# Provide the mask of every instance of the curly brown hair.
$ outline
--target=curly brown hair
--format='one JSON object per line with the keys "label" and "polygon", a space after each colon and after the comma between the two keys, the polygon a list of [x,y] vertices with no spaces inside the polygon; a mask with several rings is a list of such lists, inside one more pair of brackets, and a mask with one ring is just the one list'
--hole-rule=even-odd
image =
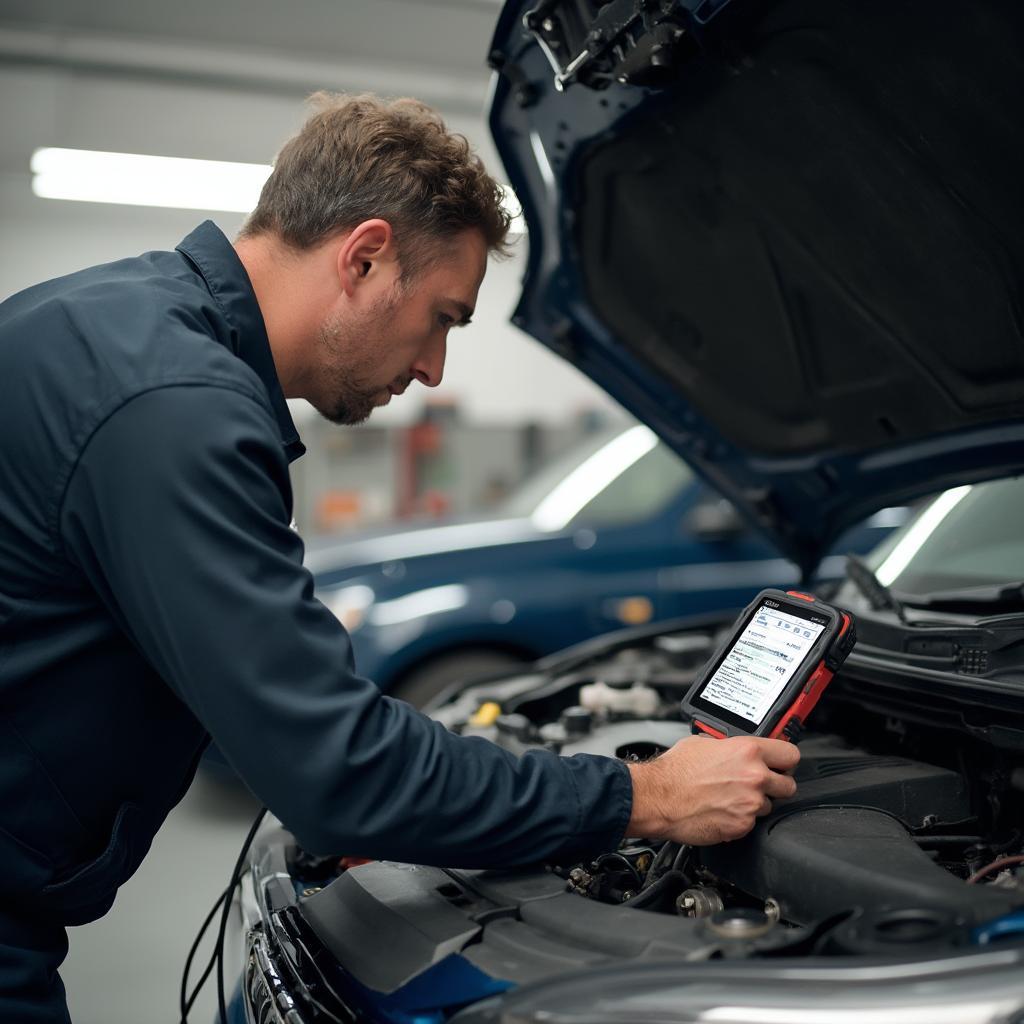
{"label": "curly brown hair", "polygon": [[404,279],[409,279],[441,250],[443,243],[469,227],[481,230],[490,251],[505,254],[510,217],[502,205],[503,189],[487,172],[462,135],[449,132],[439,114],[425,103],[407,98],[388,101],[371,94],[351,95],[318,92],[309,98],[315,110],[298,133],[280,151],[256,207],[241,231],[243,237],[273,232],[294,249],[305,250],[368,219],[381,218],[392,224]]}

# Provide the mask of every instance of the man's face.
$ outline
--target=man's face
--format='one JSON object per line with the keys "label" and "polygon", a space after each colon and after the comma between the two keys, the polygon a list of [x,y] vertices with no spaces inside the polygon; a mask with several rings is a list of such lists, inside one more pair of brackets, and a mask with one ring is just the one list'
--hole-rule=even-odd
{"label": "man's face", "polygon": [[414,379],[432,388],[441,382],[449,328],[467,323],[476,303],[478,291],[486,269],[487,251],[482,233],[470,229],[453,238],[442,250],[439,258],[426,264],[409,282],[400,281],[398,264],[374,269],[379,278],[358,301],[328,315],[320,326],[315,368],[309,400],[325,418],[342,425],[363,422],[376,407],[387,404],[393,395],[401,394]]}

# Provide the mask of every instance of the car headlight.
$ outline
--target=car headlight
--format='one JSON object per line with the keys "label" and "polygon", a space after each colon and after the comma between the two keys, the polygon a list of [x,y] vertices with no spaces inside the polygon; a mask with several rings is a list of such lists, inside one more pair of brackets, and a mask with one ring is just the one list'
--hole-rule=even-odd
{"label": "car headlight", "polygon": [[363,585],[353,585],[322,592],[319,598],[349,632],[353,632],[361,626],[365,619],[367,611],[373,604],[375,597],[374,591],[370,587]]}

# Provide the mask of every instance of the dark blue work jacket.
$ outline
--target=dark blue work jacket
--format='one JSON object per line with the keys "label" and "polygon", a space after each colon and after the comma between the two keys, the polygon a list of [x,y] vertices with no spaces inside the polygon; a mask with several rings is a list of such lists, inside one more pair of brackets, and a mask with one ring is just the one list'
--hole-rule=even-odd
{"label": "dark blue work jacket", "polygon": [[631,788],[626,766],[605,758],[531,753],[518,760],[482,739],[456,737],[355,674],[347,634],[316,598],[292,517],[288,463],[303,452],[280,388],[259,306],[243,266],[225,236],[207,221],[176,248],[83,271],[27,290],[0,304],[0,1009],[3,1005],[3,949],[17,947],[17,921],[75,925],[105,913],[118,886],[135,871],[170,808],[183,796],[209,734],[252,790],[310,850],[447,865],[485,866],[548,858],[564,860],[618,843],[630,814]]}

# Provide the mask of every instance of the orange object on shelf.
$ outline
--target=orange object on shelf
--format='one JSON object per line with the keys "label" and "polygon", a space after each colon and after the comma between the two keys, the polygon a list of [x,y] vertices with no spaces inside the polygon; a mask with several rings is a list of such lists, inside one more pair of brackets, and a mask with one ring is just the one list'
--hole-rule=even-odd
{"label": "orange object on shelf", "polygon": [[317,500],[314,515],[317,530],[321,532],[332,532],[358,524],[362,517],[362,500],[358,491],[344,490],[330,490],[321,494]]}

